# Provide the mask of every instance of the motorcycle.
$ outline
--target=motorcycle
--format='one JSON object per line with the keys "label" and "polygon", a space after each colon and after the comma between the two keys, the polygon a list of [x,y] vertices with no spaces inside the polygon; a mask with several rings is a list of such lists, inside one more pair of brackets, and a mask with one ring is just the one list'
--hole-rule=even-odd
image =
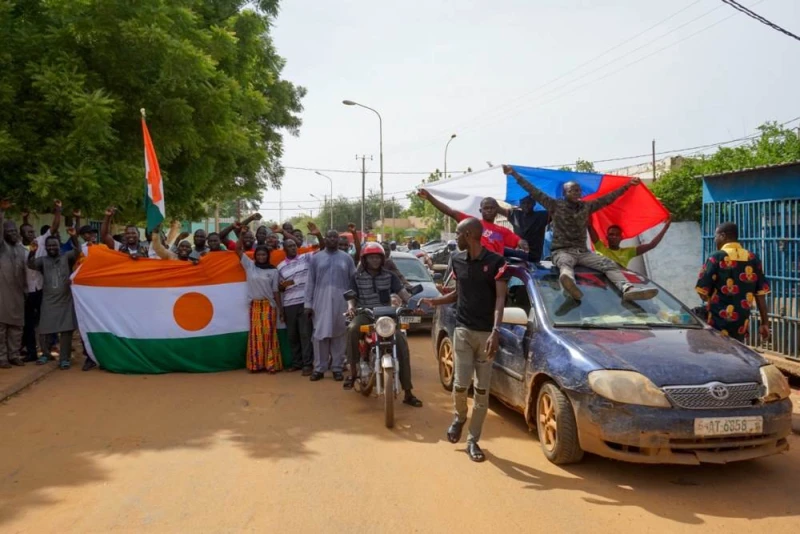
{"label": "motorcycle", "polygon": [[[356,308],[356,316],[364,316],[369,320],[369,324],[360,326],[361,337],[359,345],[360,351],[358,375],[353,388],[367,398],[375,391],[376,395],[384,397],[385,427],[392,428],[394,424],[394,405],[396,397],[401,389],[399,381],[399,365],[395,335],[399,329],[398,335],[405,335],[410,324],[421,322],[421,317],[408,307],[379,306],[372,308]],[[351,290],[343,294],[347,301],[357,299],[356,293]],[[423,291],[422,284],[411,287],[410,294],[415,295]]]}

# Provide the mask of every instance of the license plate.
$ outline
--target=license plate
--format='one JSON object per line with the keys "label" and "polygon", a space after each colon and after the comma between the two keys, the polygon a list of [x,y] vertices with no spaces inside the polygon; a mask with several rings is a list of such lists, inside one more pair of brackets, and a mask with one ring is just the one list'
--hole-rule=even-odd
{"label": "license plate", "polygon": [[760,416],[745,416],[743,417],[696,418],[694,421],[694,434],[697,436],[720,436],[746,434],[759,434],[763,433],[763,418]]}
{"label": "license plate", "polygon": [[421,317],[419,316],[401,316],[400,319],[400,323],[403,324],[416,324],[421,323]]}

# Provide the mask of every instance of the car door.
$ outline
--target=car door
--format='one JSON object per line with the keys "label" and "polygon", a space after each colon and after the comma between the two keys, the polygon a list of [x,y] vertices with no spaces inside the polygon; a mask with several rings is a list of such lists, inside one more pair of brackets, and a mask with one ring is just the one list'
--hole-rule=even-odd
{"label": "car door", "polygon": [[[528,343],[530,325],[525,326],[502,323],[500,330],[500,337],[499,348],[493,366],[492,391],[495,395],[511,406],[523,408],[525,401],[525,376],[527,365],[527,352],[526,347]],[[509,281],[509,289],[506,301],[506,308],[522,308],[530,318],[530,296],[528,286],[528,275],[523,269],[515,268]]]}

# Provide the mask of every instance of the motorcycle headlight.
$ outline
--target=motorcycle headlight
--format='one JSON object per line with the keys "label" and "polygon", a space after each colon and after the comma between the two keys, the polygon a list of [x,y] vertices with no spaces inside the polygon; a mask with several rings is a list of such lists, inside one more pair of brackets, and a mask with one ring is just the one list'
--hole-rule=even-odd
{"label": "motorcycle headlight", "polygon": [[760,368],[760,372],[763,384],[765,388],[765,393],[762,399],[765,402],[771,402],[781,400],[790,396],[790,387],[787,379],[779,369],[773,365],[765,365]]}
{"label": "motorcycle headlight", "polygon": [[392,337],[394,334],[396,329],[396,325],[394,321],[389,317],[380,317],[375,324],[375,330],[378,335],[385,338]]}
{"label": "motorcycle headlight", "polygon": [[612,370],[592,371],[588,376],[590,388],[597,394],[610,400],[622,403],[648,406],[669,408],[671,405],[663,392],[652,383],[648,378],[637,372]]}

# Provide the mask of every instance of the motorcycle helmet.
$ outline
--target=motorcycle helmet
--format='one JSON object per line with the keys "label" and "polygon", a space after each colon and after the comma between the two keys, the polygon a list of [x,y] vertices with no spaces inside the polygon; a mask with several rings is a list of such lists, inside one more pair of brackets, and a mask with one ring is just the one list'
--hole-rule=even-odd
{"label": "motorcycle helmet", "polygon": [[382,245],[378,243],[374,242],[368,242],[364,247],[361,252],[362,258],[373,254],[377,254],[385,258],[385,253]]}

